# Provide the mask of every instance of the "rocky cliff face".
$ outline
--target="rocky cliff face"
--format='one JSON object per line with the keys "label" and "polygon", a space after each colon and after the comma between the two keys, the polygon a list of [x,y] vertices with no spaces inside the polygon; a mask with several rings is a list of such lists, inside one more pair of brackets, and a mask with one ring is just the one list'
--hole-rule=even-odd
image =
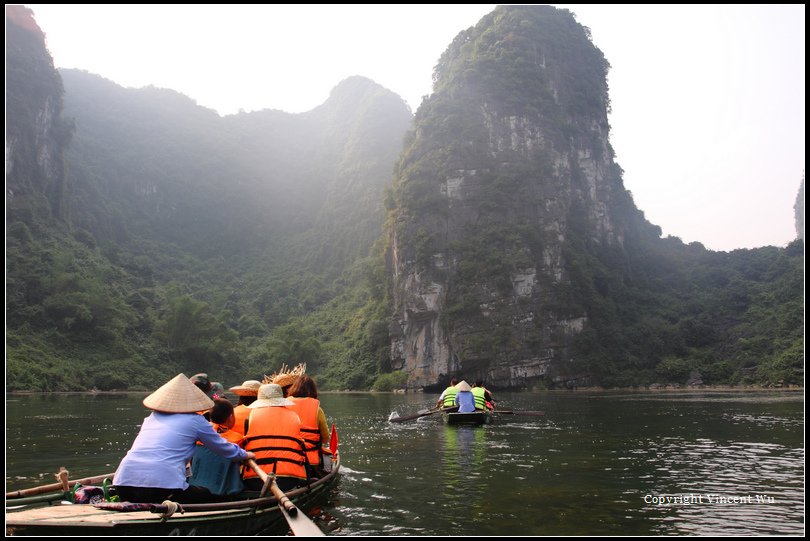
{"label": "rocky cliff face", "polygon": [[607,62],[571,13],[546,6],[501,7],[458,36],[436,67],[434,93],[416,113],[415,126],[398,167],[392,207],[390,263],[395,311],[391,327],[393,367],[408,372],[410,387],[441,385],[450,374],[470,379],[481,377],[494,387],[522,387],[544,378],[562,380],[572,376],[565,371],[571,340],[586,327],[590,315],[580,292],[593,284],[585,284],[581,271],[587,254],[604,249],[619,254],[631,223],[644,222],[623,185],[608,139]]}
{"label": "rocky cliff face", "polygon": [[805,181],[803,176],[798,194],[794,206],[794,222],[797,234],[797,239],[804,240],[804,189]]}
{"label": "rocky cliff face", "polygon": [[52,60],[46,48],[44,35],[34,20],[30,9],[20,6],[6,6],[6,125],[5,158],[7,217],[9,223],[17,220],[30,221],[39,216],[65,218],[66,209],[66,191],[63,152],[71,133],[71,125],[61,119],[63,90],[60,77],[54,68]]}

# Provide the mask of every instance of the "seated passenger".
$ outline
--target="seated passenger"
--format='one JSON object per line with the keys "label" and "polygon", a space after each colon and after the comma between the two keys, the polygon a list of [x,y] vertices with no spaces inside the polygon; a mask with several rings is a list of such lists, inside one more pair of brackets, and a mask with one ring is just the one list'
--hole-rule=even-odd
{"label": "seated passenger", "polygon": [[200,441],[213,452],[231,461],[244,461],[255,457],[254,453],[246,451],[222,438],[206,420],[195,412],[211,409],[214,403],[183,374],[177,376],[143,400],[144,406],[155,411],[144,421],[132,447],[123,459],[114,476],[114,484],[122,501],[149,503],[161,502],[167,499],[183,503],[208,501],[213,498],[207,488],[189,485],[186,476],[186,465],[196,449],[196,442]]}
{"label": "seated passenger", "polygon": [[455,385],[458,391],[455,400],[455,404],[459,406],[458,412],[461,413],[475,412],[475,399],[471,391],[471,387],[465,380]]}
{"label": "seated passenger", "polygon": [[[207,488],[213,496],[224,497],[239,493],[244,489],[241,476],[239,465],[215,454],[198,442],[192,461],[192,474],[189,480],[190,484]],[[214,406],[211,410],[211,423],[217,433],[226,440],[237,444],[241,442],[243,436],[232,429],[235,421],[233,405],[227,400],[219,398],[214,400]]]}
{"label": "seated passenger", "polygon": [[288,399],[295,404],[287,407],[298,414],[301,421],[301,436],[305,443],[308,463],[311,467],[310,473],[317,477],[322,477],[325,473],[323,466],[323,453],[328,452],[329,439],[330,435],[325,416],[319,402],[317,386],[313,379],[306,375],[302,375],[289,389]]}
{"label": "seated passenger", "polygon": [[229,390],[238,396],[238,402],[234,409],[235,422],[233,430],[243,435],[245,432],[245,423],[251,411],[248,406],[253,403],[256,399],[261,382],[254,380],[247,380],[239,386],[231,387]]}
{"label": "seated passenger", "polygon": [[451,407],[455,406],[455,398],[457,391],[456,386],[458,382],[456,378],[452,378],[449,385],[441,394],[439,398],[436,403],[435,407],[440,408],[444,408]]}
{"label": "seated passenger", "polygon": [[293,368],[287,368],[286,364],[283,364],[280,370],[269,377],[265,376],[263,383],[271,383],[280,385],[282,388],[284,393],[284,397],[288,397],[290,387],[297,381],[299,377],[305,374],[306,368],[306,363],[300,363]]}
{"label": "seated passenger", "polygon": [[482,380],[478,379],[472,389],[472,392],[475,398],[475,409],[480,411],[491,410],[494,408],[492,395],[484,386]]}
{"label": "seated passenger", "polygon": [[[282,388],[277,384],[263,384],[259,390],[257,400],[250,405],[251,413],[248,419],[246,434],[243,443],[246,450],[255,453],[257,465],[267,473],[276,473],[279,489],[285,492],[305,484],[307,480],[306,466],[307,460],[301,435],[301,422],[299,416],[293,411],[285,407],[293,404],[289,399],[284,398]],[[251,468],[244,468],[244,485],[249,490],[261,491],[263,483],[257,473]]]}

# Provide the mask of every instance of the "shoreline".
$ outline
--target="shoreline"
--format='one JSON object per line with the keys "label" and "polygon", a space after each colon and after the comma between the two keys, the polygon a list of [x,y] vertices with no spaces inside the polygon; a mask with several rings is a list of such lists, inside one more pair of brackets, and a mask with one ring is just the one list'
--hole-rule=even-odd
{"label": "shoreline", "polygon": [[[625,393],[629,392],[642,393],[683,393],[706,392],[780,392],[789,393],[804,392],[804,386],[773,387],[753,386],[705,386],[683,387],[661,385],[660,387],[631,387],[613,388],[591,387],[579,387],[572,389],[518,389],[514,390],[502,389],[496,389],[495,392],[508,392],[521,393],[526,392],[571,393]],[[136,394],[148,394],[154,391],[142,390],[98,391],[27,391],[15,390],[13,391],[6,391],[6,395],[34,395],[38,394],[59,395],[113,395]],[[400,389],[391,391],[349,390],[321,390],[318,394],[435,394],[421,389],[412,390]]]}

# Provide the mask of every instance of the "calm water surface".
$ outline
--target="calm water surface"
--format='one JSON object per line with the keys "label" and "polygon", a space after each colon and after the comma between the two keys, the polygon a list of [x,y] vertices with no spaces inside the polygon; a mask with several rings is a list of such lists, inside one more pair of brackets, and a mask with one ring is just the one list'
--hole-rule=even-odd
{"label": "calm water surface", "polygon": [[[309,511],[321,528],[333,535],[391,534],[396,535],[751,535],[804,533],[804,408],[803,393],[548,393],[499,393],[499,406],[509,410],[545,410],[545,417],[505,416],[484,427],[446,427],[438,415],[396,425],[386,422],[391,412],[407,415],[430,406],[435,397],[417,394],[323,394],[321,399],[329,421],[338,425],[343,466],[338,484]],[[53,482],[53,472],[66,465],[72,478],[112,472],[128,449],[148,411],[140,403],[144,395],[6,395],[6,490]]]}

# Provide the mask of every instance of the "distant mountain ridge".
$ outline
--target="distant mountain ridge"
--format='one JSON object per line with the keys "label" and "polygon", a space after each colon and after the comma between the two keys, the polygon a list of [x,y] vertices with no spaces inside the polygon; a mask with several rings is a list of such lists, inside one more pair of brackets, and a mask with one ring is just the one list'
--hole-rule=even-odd
{"label": "distant mountain ridge", "polygon": [[282,366],[305,362],[323,389],[369,389],[379,376],[386,384],[418,389],[443,385],[450,375],[484,379],[494,388],[753,383],[781,386],[803,382],[803,239],[783,248],[714,252],[661,235],[631,200],[609,143],[607,61],[571,13],[548,6],[503,6],[458,35],[436,66],[434,91],[413,116],[400,96],[361,76],[339,82],[325,103],[300,115],[270,110],[221,117],[176,91],[155,88],[129,89],[78,69],[57,72],[29,9],[7,5],[6,258],[7,390],[151,389],[177,373],[205,372],[223,382],[259,379]]}
{"label": "distant mountain ridge", "polygon": [[[300,115],[269,110],[222,117],[175,91],[155,88],[127,89],[98,76],[77,70],[55,71],[40,32],[22,29],[7,17],[8,51],[7,201],[8,289],[14,292],[7,303],[9,382],[10,389],[150,388],[154,381],[182,370],[219,372],[221,379],[272,372],[289,359],[268,359],[267,343],[274,331],[312,336],[313,330],[299,319],[339,295],[352,291],[384,220],[383,193],[412,116],[404,100],[365,77],[351,77],[338,84],[323,105]],[[328,364],[309,358],[311,369]],[[65,131],[64,142],[54,140],[59,130]],[[38,29],[28,11],[25,20]]]}

